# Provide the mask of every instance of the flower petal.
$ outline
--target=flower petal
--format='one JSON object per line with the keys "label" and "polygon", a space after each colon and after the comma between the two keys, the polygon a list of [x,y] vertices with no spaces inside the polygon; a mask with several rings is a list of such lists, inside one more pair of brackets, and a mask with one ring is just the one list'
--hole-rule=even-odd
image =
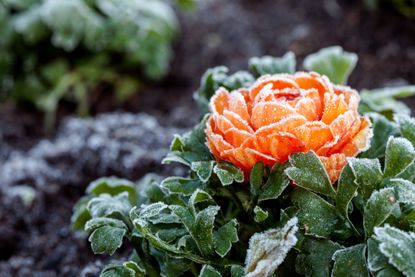
{"label": "flower petal", "polygon": [[320,158],[332,183],[336,182],[340,176],[342,170],[347,163],[347,160],[346,155],[342,154],[334,154],[328,157],[323,157],[321,156]]}
{"label": "flower petal", "polygon": [[252,116],[251,121],[254,128],[258,129],[263,126],[269,125],[277,122],[288,116],[297,113],[294,109],[288,105],[281,102],[261,102],[254,106],[252,112]]}

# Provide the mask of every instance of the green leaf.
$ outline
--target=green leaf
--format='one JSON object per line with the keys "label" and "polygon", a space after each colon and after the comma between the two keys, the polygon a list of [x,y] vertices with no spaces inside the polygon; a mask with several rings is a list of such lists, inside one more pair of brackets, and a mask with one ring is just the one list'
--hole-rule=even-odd
{"label": "green leaf", "polygon": [[335,229],[336,225],[339,220],[335,207],[330,204],[314,193],[303,189],[297,189],[293,191],[291,197],[292,201],[298,209],[299,226],[305,230],[305,234],[312,235],[319,237],[329,237]]}
{"label": "green leaf", "polygon": [[127,192],[124,192],[115,196],[111,196],[107,194],[103,194],[90,200],[87,207],[90,214],[91,214],[92,218],[96,218],[110,216],[118,215],[122,217],[128,215],[132,207],[129,201],[129,196]]}
{"label": "green leaf", "polygon": [[407,115],[398,114],[394,116],[394,120],[398,123],[401,135],[407,139],[415,146],[415,119],[410,117]]}
{"label": "green leaf", "polygon": [[415,150],[413,146],[410,141],[404,138],[398,138],[390,137],[387,144],[385,160],[384,177],[390,177],[395,176],[405,171],[410,165],[414,163],[415,159]]}
{"label": "green leaf", "polygon": [[193,194],[193,192],[200,188],[203,188],[203,184],[201,180],[199,179],[195,179],[179,177],[168,177],[162,181],[161,186],[167,189],[169,192],[173,194],[177,194],[185,196],[189,196]]}
{"label": "green leaf", "polygon": [[191,165],[191,170],[195,172],[201,181],[205,183],[208,181],[211,176],[213,169],[214,164],[215,166],[215,161],[198,161],[196,162],[192,162]]}
{"label": "green leaf", "polygon": [[222,275],[216,269],[209,265],[204,265],[201,270],[199,276],[200,277],[221,277]]}
{"label": "green leaf", "polygon": [[415,233],[411,232],[405,232],[396,228],[386,225],[387,226],[375,228],[375,238],[379,243],[379,249],[388,259],[389,263],[395,267],[406,276],[415,276],[415,263],[413,262],[415,259]]}
{"label": "green leaf", "polygon": [[375,239],[371,238],[367,242],[367,262],[369,270],[376,276],[381,276],[388,277],[386,276],[395,277],[400,277],[401,275],[393,266],[388,263],[387,257],[382,254],[379,249],[379,243]]}
{"label": "green leaf", "polygon": [[253,196],[257,196],[263,183],[264,171],[265,168],[263,163],[261,162],[257,163],[256,163],[250,172],[250,191]]}
{"label": "green leaf", "polygon": [[126,229],[127,227],[123,221],[117,219],[109,218],[101,217],[103,218],[95,218],[88,221],[85,225],[85,231],[90,232],[100,227],[105,226],[109,226],[118,228],[122,228]]}
{"label": "green leaf", "polygon": [[239,265],[232,265],[231,268],[231,277],[244,277],[244,267],[243,267]]}
{"label": "green leaf", "polygon": [[280,57],[262,56],[264,57],[254,57],[249,60],[249,68],[256,76],[260,76],[268,74],[272,75],[282,73],[288,73],[292,74],[295,72],[296,62],[296,58],[294,52],[287,52],[284,56]]}
{"label": "green leaf", "polygon": [[136,185],[132,182],[127,180],[114,177],[107,177],[101,178],[96,180],[89,184],[87,189],[87,193],[97,195],[103,194],[105,193],[113,196],[121,193],[122,192],[127,192],[129,196],[129,199],[132,205],[135,205],[137,202],[137,196]]}
{"label": "green leaf", "polygon": [[355,177],[355,183],[358,185],[364,199],[367,200],[370,196],[374,190],[377,190],[383,179],[383,176],[380,163],[378,159],[364,159],[350,158],[348,163]]}
{"label": "green leaf", "polygon": [[233,243],[239,242],[237,226],[238,228],[238,223],[236,219],[234,219],[219,228],[214,234],[214,243],[215,251],[218,255],[222,257],[222,258],[228,254],[231,249]]}
{"label": "green leaf", "polygon": [[201,252],[205,255],[210,255],[213,253],[214,249],[213,232],[215,217],[218,212],[221,208],[218,206],[210,206],[205,209],[201,211],[197,214],[195,218],[195,222],[193,230],[193,235],[198,246]]}
{"label": "green leaf", "polygon": [[337,243],[324,239],[318,239],[309,237],[305,237],[304,241],[301,243],[300,252],[296,259],[296,271],[300,274],[307,276],[314,277],[329,277],[332,267],[332,257],[335,252],[343,247]]}
{"label": "green leaf", "polygon": [[91,243],[91,248],[95,254],[102,254],[107,253],[111,255],[122,245],[123,236],[127,233],[125,228],[114,227],[107,225],[98,228],[93,231],[89,238],[89,242]]}
{"label": "green leaf", "polygon": [[398,126],[394,122],[390,121],[385,117],[379,114],[375,113],[370,113],[367,115],[371,118],[373,132],[373,136],[371,140],[371,145],[369,149],[360,155],[361,157],[366,158],[380,158],[384,156],[386,148],[387,140],[384,138],[390,138],[388,137],[396,135],[399,133]]}
{"label": "green leaf", "polygon": [[87,208],[89,202],[91,198],[90,196],[84,196],[77,202],[73,209],[73,214],[71,218],[71,222],[73,230],[84,230],[84,227],[87,221],[91,219],[91,216]]}
{"label": "green leaf", "polygon": [[193,130],[187,133],[182,136],[175,136],[170,147],[171,152],[163,159],[162,164],[168,164],[174,162],[178,162],[190,167],[192,162],[205,161],[209,161],[213,160],[213,157],[205,143],[205,128],[208,115],[206,115],[199,124],[195,126]]}
{"label": "green leaf", "polygon": [[273,167],[268,178],[266,182],[261,189],[260,194],[258,198],[258,203],[268,200],[277,199],[287,187],[291,183],[288,177],[285,173],[286,164],[282,164],[276,163]]}
{"label": "green leaf", "polygon": [[363,113],[374,112],[382,114],[391,119],[392,119],[393,115],[400,115],[398,114],[409,115],[411,110],[402,102],[396,100],[396,99],[408,97],[415,95],[415,86],[404,86],[402,87],[397,87],[385,88],[369,90],[362,90],[360,93],[361,97],[361,101],[359,111]]}
{"label": "green leaf", "polygon": [[311,151],[307,153],[301,153],[301,152],[290,154],[289,160],[291,167],[287,168],[285,171],[289,178],[295,182],[295,184],[307,190],[326,195],[331,197],[335,197],[335,192],[331,184],[331,182],[324,167],[322,163],[318,157],[314,152]]}
{"label": "green leaf", "polygon": [[222,86],[229,90],[230,91],[236,90],[241,88],[245,88],[249,87],[254,83],[255,79],[249,72],[243,71],[239,71],[227,77],[223,82]]}
{"label": "green leaf", "polygon": [[219,163],[214,166],[213,171],[218,177],[223,186],[227,186],[232,184],[234,181],[240,183],[244,181],[244,176],[242,171],[238,168],[230,164],[226,163]]}
{"label": "green leaf", "polygon": [[100,277],[144,277],[146,273],[137,272],[132,268],[131,267],[127,267],[122,264],[110,264],[104,268],[100,275]]}
{"label": "green leaf", "polygon": [[278,267],[284,260],[289,251],[294,247],[297,242],[296,233],[298,230],[297,224],[298,222],[297,218],[291,218],[286,224],[286,225],[279,229],[270,229],[262,233],[256,233],[249,239],[249,248],[246,255],[245,268],[246,277],[265,276],[271,276],[276,271]]}
{"label": "green leaf", "polygon": [[335,261],[332,273],[332,277],[345,277],[350,276],[351,272],[356,277],[368,277],[368,272],[366,264],[366,260],[365,256],[366,248],[365,244],[359,244],[343,249],[337,250],[333,256],[333,260]]}
{"label": "green leaf", "polygon": [[400,203],[412,204],[415,203],[415,184],[409,181],[401,179],[390,179],[384,182],[385,187],[393,188],[398,201]]}
{"label": "green leaf", "polygon": [[353,70],[357,63],[358,57],[356,54],[343,51],[342,47],[336,46],[331,46],[333,47],[324,48],[320,50],[316,53],[310,55],[306,57],[303,64],[305,69],[310,71],[314,71],[327,76],[333,83],[338,84],[346,84],[349,76]]}
{"label": "green leaf", "polygon": [[268,218],[269,214],[269,212],[264,210],[259,206],[255,206],[254,210],[253,210],[255,215],[254,220],[259,223],[262,222]]}
{"label": "green leaf", "polygon": [[369,238],[373,233],[374,227],[381,226],[392,213],[395,209],[399,207],[393,188],[385,188],[378,191],[373,192],[370,198],[369,198],[365,207],[364,215],[364,219],[363,221],[366,233]]}
{"label": "green leaf", "polygon": [[348,213],[348,209],[349,205],[352,200],[357,194],[358,185],[354,181],[355,177],[351,168],[348,164],[343,169],[341,175],[339,179],[336,197],[336,207],[340,214],[345,218],[349,219]]}

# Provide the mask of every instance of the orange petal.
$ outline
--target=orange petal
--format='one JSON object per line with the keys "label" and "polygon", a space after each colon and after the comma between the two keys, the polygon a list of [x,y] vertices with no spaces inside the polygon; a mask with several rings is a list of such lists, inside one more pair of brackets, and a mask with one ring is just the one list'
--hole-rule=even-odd
{"label": "orange petal", "polygon": [[235,165],[236,165],[246,172],[250,170],[257,162],[261,161],[265,163],[266,164],[271,165],[277,161],[271,157],[263,154],[253,149],[238,147],[240,148],[235,148],[225,151],[223,156],[227,159],[233,159],[237,161]]}
{"label": "orange petal", "polygon": [[252,115],[251,120],[252,124],[255,129],[259,129],[260,127],[275,123],[288,116],[296,113],[294,109],[288,105],[280,102],[261,102],[254,106],[252,110]]}
{"label": "orange petal", "polygon": [[313,99],[309,98],[302,98],[295,104],[295,109],[297,113],[303,115],[307,120],[312,121],[317,120],[319,115],[317,111],[317,108]]}
{"label": "orange petal", "polygon": [[347,163],[347,159],[345,155],[343,154],[334,154],[328,157],[323,157],[321,156],[319,157],[323,164],[330,179],[332,183],[336,182],[340,176],[342,170]]}
{"label": "orange petal", "polygon": [[249,124],[248,121],[245,120],[238,114],[231,111],[225,110],[223,114],[223,115],[235,128],[251,133],[253,133],[253,130]]}
{"label": "orange petal", "polygon": [[264,76],[262,77],[251,87],[250,92],[250,98],[252,102],[256,101],[256,97],[260,92],[263,89],[267,86],[266,90],[267,89],[270,90],[274,90],[288,88],[298,88],[298,85],[293,81],[289,78],[282,74],[278,74],[280,75],[268,76]]}
{"label": "orange petal", "polygon": [[250,116],[247,103],[245,98],[241,92],[239,91],[235,91],[230,94],[229,101],[228,100],[229,105],[228,110],[238,115],[245,121],[248,123],[250,122]]}
{"label": "orange petal", "polygon": [[298,139],[299,139],[304,143],[306,150],[316,150],[320,148],[333,138],[330,128],[325,124],[321,122],[317,121],[312,121],[314,122],[309,122],[296,128],[294,131],[294,133]]}
{"label": "orange petal", "polygon": [[297,138],[293,134],[284,132],[280,132],[269,136],[270,151],[273,157],[280,162],[284,162],[288,160],[288,156],[295,152],[304,152],[305,148],[303,143]]}
{"label": "orange petal", "polygon": [[298,73],[293,76],[294,81],[298,84],[300,88],[305,89],[315,89],[319,92],[320,98],[323,98],[325,93],[328,92],[333,92],[333,88],[330,82],[323,76],[321,76],[315,72],[309,73],[301,72],[303,73]]}
{"label": "orange petal", "polygon": [[228,108],[229,92],[224,88],[222,87],[218,89],[212,97],[210,101],[210,109],[213,114],[218,113],[218,114],[222,114],[224,110]]}
{"label": "orange petal", "polygon": [[368,149],[370,145],[370,141],[373,135],[372,130],[370,127],[370,122],[365,118],[361,118],[361,122],[359,131],[353,135],[355,136],[350,138],[349,142],[342,147],[339,151],[339,153],[342,153],[349,157],[352,157],[356,155],[360,152],[364,151]]}
{"label": "orange petal", "polygon": [[344,98],[344,95],[339,95],[328,93],[327,92],[324,96],[324,109],[323,114],[321,119],[324,123],[329,124],[334,121],[337,117],[349,110]]}
{"label": "orange petal", "polygon": [[225,141],[225,139],[221,136],[223,135],[218,134],[213,131],[214,127],[214,122],[212,118],[210,118],[207,123],[206,128],[206,133],[208,142],[208,146],[209,146],[212,152],[215,152],[220,154],[221,153],[232,148],[232,145]]}

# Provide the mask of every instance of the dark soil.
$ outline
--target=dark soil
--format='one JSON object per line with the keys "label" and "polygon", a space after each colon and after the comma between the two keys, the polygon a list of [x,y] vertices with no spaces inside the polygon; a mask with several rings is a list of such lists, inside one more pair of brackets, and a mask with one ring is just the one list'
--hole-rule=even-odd
{"label": "dark soil", "polygon": [[[202,0],[196,12],[180,14],[182,31],[175,47],[175,54],[170,74],[162,84],[147,84],[142,91],[125,104],[115,105],[111,95],[101,95],[102,100],[92,106],[92,113],[96,114],[120,109],[131,112],[146,112],[156,116],[162,126],[190,127],[198,120],[198,110],[192,99],[192,93],[198,86],[201,75],[207,68],[218,65],[226,65],[233,71],[246,68],[248,58],[253,56],[272,55],[279,56],[290,50],[296,53],[300,62],[306,55],[326,46],[339,45],[359,55],[359,63],[348,84],[358,89],[379,87],[390,84],[415,83],[415,21],[404,18],[390,10],[372,12],[364,11],[359,0],[322,0],[318,1],[300,0],[240,0],[236,1],[216,0]],[[17,199],[0,195],[0,276],[65,276],[96,275],[103,265],[97,261],[103,258],[93,256],[86,240],[71,232],[69,224],[73,205],[84,192],[86,184],[99,174],[92,172],[77,184],[64,184],[54,183],[42,188],[37,188],[36,198],[31,206],[25,206]],[[44,137],[41,126],[42,115],[32,109],[8,104],[0,106],[0,166],[16,150],[26,151]],[[125,178],[138,178],[148,172],[148,167],[123,176]],[[73,110],[70,105],[63,105],[60,112],[61,119]],[[154,166],[153,171],[162,172],[159,166]],[[410,105],[415,108],[415,100],[410,100]],[[105,262],[110,258],[104,257]]]}

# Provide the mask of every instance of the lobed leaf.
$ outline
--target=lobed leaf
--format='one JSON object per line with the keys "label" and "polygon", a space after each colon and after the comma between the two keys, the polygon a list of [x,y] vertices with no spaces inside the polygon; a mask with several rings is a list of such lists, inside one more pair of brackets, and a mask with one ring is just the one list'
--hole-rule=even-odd
{"label": "lobed leaf", "polygon": [[378,189],[383,179],[383,175],[380,163],[378,159],[364,159],[350,158],[348,163],[355,177],[355,183],[359,186],[359,190],[362,195],[364,200],[367,200],[371,195],[374,190]]}
{"label": "lobed leaf", "polygon": [[295,72],[296,62],[296,58],[294,53],[290,51],[285,54],[284,56],[280,57],[262,56],[264,57],[254,57],[249,60],[249,68],[257,77],[269,74],[271,75],[275,74],[286,73],[292,74]]}
{"label": "lobed leaf", "polygon": [[364,212],[364,217],[363,222],[367,236],[371,236],[375,227],[380,226],[384,223],[389,216],[393,213],[393,211],[399,207],[397,201],[393,188],[384,188],[380,190],[373,192],[366,204]]}
{"label": "lobed leaf", "polygon": [[104,225],[94,230],[89,237],[89,241],[91,244],[92,249],[95,254],[102,254],[107,253],[111,255],[122,245],[123,236],[127,233],[125,228],[114,227],[109,225]]}
{"label": "lobed leaf", "polygon": [[228,254],[232,247],[232,243],[235,243],[239,241],[237,227],[238,229],[238,223],[236,219],[234,219],[219,228],[215,233],[214,231],[214,243],[215,251],[218,255],[222,257],[222,258]]}
{"label": "lobed leaf", "polygon": [[415,119],[408,116],[409,115],[395,114],[394,119],[397,123],[399,127],[400,133],[414,145],[415,145]]}
{"label": "lobed leaf", "polygon": [[285,173],[286,164],[282,164],[276,163],[271,170],[270,174],[267,180],[261,189],[258,199],[258,203],[268,200],[277,199],[289,185],[290,181],[288,177]]}
{"label": "lobed leaf", "polygon": [[314,193],[303,189],[297,189],[293,191],[291,196],[291,200],[298,209],[298,213],[297,214],[299,222],[299,226],[304,229],[306,235],[313,235],[319,237],[329,237],[336,228],[336,225],[339,220],[335,207],[330,204]]}
{"label": "lobed leaf", "polygon": [[389,137],[386,148],[385,158],[384,177],[390,177],[398,175],[406,170],[410,165],[414,163],[415,159],[415,150],[413,146],[410,141],[404,138],[399,138]]}
{"label": "lobed leaf", "polygon": [[128,192],[129,198],[131,205],[135,205],[137,202],[137,193],[136,189],[137,189],[136,185],[132,182],[127,180],[114,177],[104,177],[106,178],[101,178],[94,181],[88,185],[87,189],[87,193],[95,195],[99,195],[105,193],[113,196],[119,194],[123,192]]}
{"label": "lobed leaf", "polygon": [[242,171],[238,168],[230,164],[226,163],[218,163],[213,167],[213,172],[216,174],[220,181],[223,186],[227,186],[233,184],[231,183],[236,182],[240,183],[244,181],[244,176]]}
{"label": "lobed leaf", "polygon": [[305,189],[332,197],[335,197],[335,192],[331,184],[331,182],[324,167],[322,163],[318,157],[313,151],[306,153],[297,152],[290,155],[289,160],[291,167],[287,168],[285,171],[289,178],[294,181],[296,185]]}
{"label": "lobed leaf", "polygon": [[218,271],[213,267],[209,265],[204,265],[201,270],[199,276],[200,277],[220,277],[222,276],[219,271]]}
{"label": "lobed leaf", "polygon": [[269,276],[273,274],[284,260],[287,254],[296,243],[297,239],[295,235],[298,230],[297,224],[299,219],[293,218],[287,222],[285,226],[279,229],[271,229],[261,233],[257,233],[252,236],[249,241],[249,248],[246,256],[245,267],[245,277],[264,276]]}
{"label": "lobed leaf", "polygon": [[375,238],[379,243],[379,249],[381,253],[387,257],[390,264],[391,264],[406,276],[415,276],[415,263],[413,262],[415,259],[415,233],[411,232],[405,232],[394,227],[387,225],[383,227],[379,227],[375,228]]}
{"label": "lobed leaf", "polygon": [[359,244],[347,248],[341,249],[336,251],[333,256],[334,264],[332,274],[333,277],[345,277],[350,276],[351,272],[355,277],[367,277],[368,273],[365,256],[366,248],[365,244]]}
{"label": "lobed leaf", "polygon": [[357,63],[358,58],[356,54],[343,51],[342,47],[336,46],[331,46],[333,47],[324,48],[320,50],[316,53],[308,55],[305,59],[303,65],[306,70],[314,71],[327,76],[333,83],[340,84],[346,84],[349,76],[353,70]]}

